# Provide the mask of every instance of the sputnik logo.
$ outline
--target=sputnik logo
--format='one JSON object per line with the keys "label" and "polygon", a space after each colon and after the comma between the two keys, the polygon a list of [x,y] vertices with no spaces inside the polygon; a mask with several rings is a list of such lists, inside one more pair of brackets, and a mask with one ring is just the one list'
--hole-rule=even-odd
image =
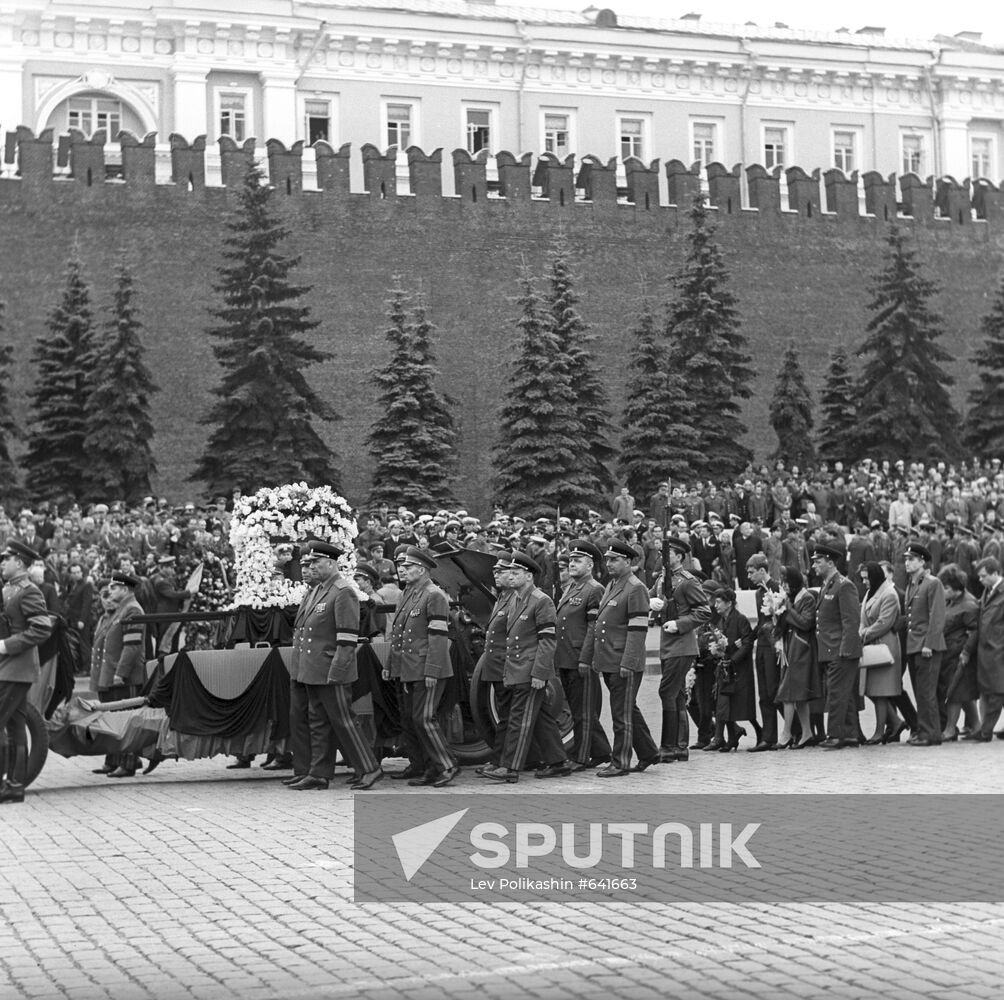
{"label": "sputnik logo", "polygon": [[406,830],[391,836],[406,880],[410,882],[414,876],[470,809],[466,808],[437,819]]}

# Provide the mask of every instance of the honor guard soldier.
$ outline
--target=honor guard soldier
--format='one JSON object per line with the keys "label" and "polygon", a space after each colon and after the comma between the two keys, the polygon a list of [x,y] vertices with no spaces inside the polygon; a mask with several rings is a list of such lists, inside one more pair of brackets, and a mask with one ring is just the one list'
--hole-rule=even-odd
{"label": "honor guard soldier", "polygon": [[689,670],[695,666],[699,650],[697,629],[710,619],[710,609],[705,593],[696,577],[683,566],[692,549],[685,539],[670,536],[664,542],[664,573],[652,590],[651,608],[661,626],[660,641],[660,658],[662,675],[659,688],[663,711],[660,755],[663,762],[688,761],[689,724],[686,706],[686,680]]}
{"label": "honor guard soldier", "polygon": [[573,770],[577,771],[609,762],[611,751],[610,745],[599,719],[602,701],[602,689],[599,677],[590,667],[596,618],[604,588],[593,576],[594,568],[602,562],[602,553],[593,543],[585,539],[578,539],[568,549],[568,569],[570,580],[564,589],[557,605],[555,663],[573,719],[574,739],[572,754]]}
{"label": "honor guard soldier", "polygon": [[513,592],[510,579],[511,552],[501,553],[492,568],[497,599],[484,630],[484,649],[475,669],[478,681],[482,685],[475,722],[490,751],[489,763],[476,769],[475,773],[481,775],[487,770],[493,770],[499,766],[504,743],[507,719],[500,718],[497,731],[493,726],[490,717],[491,694],[494,690],[496,706],[501,706],[504,700],[503,681],[506,652],[507,610],[513,599]]}
{"label": "honor guard soldier", "polygon": [[27,568],[40,557],[33,549],[15,540],[9,540],[0,558],[0,574],[3,580],[3,627],[0,631],[0,730],[6,733],[6,773],[0,786],[0,803],[23,803],[28,759],[27,722],[27,691],[40,676],[39,645],[49,637],[53,626],[41,590],[28,579]]}
{"label": "honor guard soldier", "polygon": [[822,581],[817,602],[816,635],[818,659],[826,677],[826,704],[828,739],[819,744],[825,749],[838,749],[858,746],[857,731],[857,684],[862,646],[860,635],[860,603],[855,584],[837,570],[837,565],[844,555],[842,550],[831,545],[817,544],[812,552],[812,568]]}
{"label": "honor guard soldier", "polygon": [[327,788],[333,775],[336,747],[340,748],[359,778],[349,786],[356,790],[367,790],[383,777],[383,773],[352,712],[352,685],[357,678],[356,651],[359,626],[359,600],[353,585],[341,576],[337,561],[344,551],[329,542],[311,541],[304,547],[311,555],[316,586],[304,598],[297,616],[299,626],[294,629],[291,675],[307,688],[311,743],[311,762],[308,774],[288,787],[298,791]]}
{"label": "honor guard soldier", "polygon": [[[133,575],[117,571],[111,575],[107,590],[107,601],[112,610],[103,615],[95,634],[92,649],[92,671],[95,675],[99,701],[111,702],[136,696],[146,679],[144,650],[145,626],[131,620],[145,613],[134,595],[140,580]],[[104,767],[94,770],[111,778],[134,777],[138,760],[134,753],[107,756]]]}
{"label": "honor guard soldier", "polygon": [[448,623],[449,602],[445,593],[433,583],[429,572],[436,567],[435,556],[415,546],[408,546],[401,564],[406,587],[397,608],[392,626],[389,657],[382,677],[397,681],[402,732],[409,757],[409,765],[404,771],[393,774],[394,778],[409,779],[410,785],[443,787],[452,782],[460,770],[448,745],[437,714],[453,672],[449,654]]}
{"label": "honor guard soldier", "polygon": [[650,603],[645,585],[634,575],[633,566],[641,556],[632,546],[617,540],[610,542],[605,555],[606,566],[611,578],[601,599],[594,631],[592,669],[602,675],[609,691],[614,733],[614,744],[611,763],[597,772],[598,777],[624,776],[631,773],[632,749],[639,757],[638,771],[659,762],[659,750],[636,703],[636,697],[644,673],[646,640]]}
{"label": "honor guard soldier", "polygon": [[484,776],[496,781],[515,783],[526,761],[532,742],[536,743],[543,765],[535,774],[539,779],[571,774],[562,743],[558,724],[547,702],[547,683],[555,679],[554,659],[555,641],[555,609],[553,601],[532,582],[541,571],[539,564],[525,553],[515,551],[509,571],[514,595],[507,611],[506,654],[504,670],[504,700],[508,710],[508,721],[499,768],[484,771]]}

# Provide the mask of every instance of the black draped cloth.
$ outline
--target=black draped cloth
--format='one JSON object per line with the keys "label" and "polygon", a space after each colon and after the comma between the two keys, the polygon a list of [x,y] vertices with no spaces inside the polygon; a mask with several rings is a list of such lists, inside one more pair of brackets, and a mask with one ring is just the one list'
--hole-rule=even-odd
{"label": "black draped cloth", "polygon": [[178,654],[172,669],[158,679],[148,695],[150,705],[165,709],[172,729],[180,733],[203,736],[234,737],[264,730],[270,724],[273,739],[278,740],[289,736],[289,675],[278,650],[273,648],[269,651],[256,675],[243,693],[231,700],[212,695],[202,684],[188,655],[183,650]]}
{"label": "black draped cloth", "polygon": [[293,625],[298,608],[294,605],[286,608],[273,608],[255,609],[248,607],[242,607],[237,610],[230,633],[226,638],[224,645],[228,648],[232,648],[239,643],[247,642],[253,646],[258,643],[267,643],[273,646],[291,646],[293,637]]}

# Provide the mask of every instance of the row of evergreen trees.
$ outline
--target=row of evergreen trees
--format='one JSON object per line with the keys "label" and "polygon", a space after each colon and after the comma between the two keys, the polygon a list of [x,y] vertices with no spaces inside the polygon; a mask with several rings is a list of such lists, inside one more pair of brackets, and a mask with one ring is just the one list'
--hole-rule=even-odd
{"label": "row of evergreen trees", "polygon": [[[750,397],[755,372],[720,248],[700,196],[691,208],[685,260],[658,310],[647,296],[622,352],[601,366],[579,304],[569,245],[560,233],[552,243],[544,276],[525,268],[520,278],[515,354],[498,417],[498,436],[491,456],[495,499],[512,510],[576,513],[603,502],[614,486],[614,469],[635,495],[645,498],[663,478],[720,480],[739,473],[753,457],[742,440],[741,403]],[[863,362],[855,375],[846,347],[833,350],[821,397],[819,426],[795,344],[788,344],[770,402],[770,420],[779,440],[774,456],[792,464],[870,456],[925,460],[1004,452],[1004,284],[982,326],[985,341],[974,357],[980,380],[964,422],[951,404],[941,319],[930,305],[936,290],[900,231],[891,230],[884,267],[871,283],[871,321],[854,354]],[[279,250],[288,233],[270,209],[271,190],[256,165],[247,172],[227,231],[209,332],[223,374],[201,422],[209,428],[207,444],[191,478],[215,494],[297,479],[339,486],[338,460],[314,425],[340,419],[332,404],[312,389],[304,372],[330,357],[309,342],[319,325],[302,302],[309,289],[292,281],[299,260]],[[26,449],[20,462],[31,497],[136,498],[149,491],[153,466],[150,397],[157,389],[145,364],[131,276],[125,261],[118,266],[113,300],[104,323],[95,322],[77,253],[73,253],[62,296],[36,346]],[[375,374],[380,412],[368,438],[374,480],[369,500],[422,508],[452,503],[459,433],[452,400],[439,390],[432,326],[421,298],[409,295],[398,277],[387,304],[388,361]],[[9,387],[12,347],[0,347],[0,467],[11,496],[18,476],[10,445],[22,434],[11,416]],[[615,427],[606,383],[626,367],[625,406]]]}
{"label": "row of evergreen trees", "polygon": [[[136,314],[132,274],[124,259],[116,269],[112,301],[103,320],[96,318],[76,247],[69,262],[61,298],[48,317],[45,334],[37,340],[31,358],[34,381],[29,391],[30,413],[25,431],[14,418],[11,405],[10,378],[14,355],[12,345],[0,346],[0,501],[10,503],[23,497],[19,473],[23,469],[30,496],[49,499],[72,497],[94,500],[118,497],[134,500],[148,492],[156,467],[151,448],[153,429],[148,403],[157,388],[144,361],[141,325]],[[19,441],[27,443],[19,462],[12,457],[12,446]],[[3,328],[3,307],[0,303],[0,336]]]}

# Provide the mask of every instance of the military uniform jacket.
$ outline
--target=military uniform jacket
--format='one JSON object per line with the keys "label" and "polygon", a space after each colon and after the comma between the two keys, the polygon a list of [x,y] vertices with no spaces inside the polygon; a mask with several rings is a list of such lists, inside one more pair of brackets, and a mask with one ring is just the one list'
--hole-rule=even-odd
{"label": "military uniform jacket", "polygon": [[515,592],[507,611],[506,654],[503,679],[506,686],[527,685],[534,678],[547,681],[555,677],[554,655],[555,651],[556,613],[553,601],[540,588],[531,588],[525,596]]}
{"label": "military uniform jacket", "polygon": [[50,635],[52,627],[41,590],[29,580],[26,572],[18,575],[3,586],[3,623],[2,636],[7,652],[0,655],[0,682],[8,681],[32,683],[40,677],[40,664],[37,647]]}
{"label": "military uniform jacket", "polygon": [[1004,694],[1004,584],[998,583],[992,592],[984,594],[980,602],[978,625],[967,641],[966,654],[969,659],[976,655],[978,689],[981,695],[992,694]]}
{"label": "military uniform jacket", "polygon": [[112,612],[103,616],[96,631],[92,652],[92,676],[95,680],[97,690],[105,690],[114,686],[114,677],[119,676],[125,685],[142,685],[146,679],[143,649],[144,625],[130,620],[144,613],[142,607],[134,597],[130,597]]}
{"label": "military uniform jacket", "polygon": [[612,580],[607,586],[601,600],[594,632],[592,667],[597,672],[619,672],[622,668],[641,673],[645,665],[645,649],[650,603],[646,588],[632,573],[621,579]]}
{"label": "military uniform jacket", "polygon": [[413,585],[406,588],[397,609],[391,629],[390,648],[387,664],[391,677],[406,682],[420,681],[427,677],[446,678],[453,674],[449,653],[448,628],[449,603],[446,594],[428,579],[424,584],[417,587]]}
{"label": "military uniform jacket", "polygon": [[512,601],[514,594],[513,590],[503,590],[497,599],[484,630],[484,650],[477,665],[481,667],[480,680],[483,682],[497,682],[503,680],[506,654],[507,610]]}
{"label": "military uniform jacket", "polygon": [[556,669],[577,669],[579,663],[589,663],[592,655],[593,639],[596,618],[604,588],[597,580],[591,578],[571,582],[558,603],[556,610],[556,644],[554,660]]}
{"label": "military uniform jacket", "polygon": [[819,662],[824,663],[842,659],[858,659],[861,655],[862,646],[859,634],[860,622],[860,603],[856,587],[848,578],[837,572],[821,585],[818,597],[816,625],[816,636]]}
{"label": "military uniform jacket", "polygon": [[946,606],[946,599],[943,585],[938,578],[925,571],[919,582],[909,581],[904,601],[907,620],[907,655],[918,653],[925,647],[935,651],[943,651],[946,647],[944,636],[944,629]]}
{"label": "military uniform jacket", "polygon": [[358,640],[360,611],[358,595],[351,583],[341,578],[332,578],[314,587],[305,597],[298,611],[295,621],[290,674],[293,679],[307,685],[352,684],[357,678],[355,650]]}
{"label": "military uniform jacket", "polygon": [[[680,632],[673,634],[660,630],[660,658],[665,659],[677,657],[697,656],[699,651],[697,629],[710,619],[710,607],[704,591],[696,577],[686,569],[680,568],[672,573],[666,595],[666,604],[659,616],[661,622],[676,621]],[[662,581],[657,581],[656,585],[649,594],[656,597],[662,588]]]}

